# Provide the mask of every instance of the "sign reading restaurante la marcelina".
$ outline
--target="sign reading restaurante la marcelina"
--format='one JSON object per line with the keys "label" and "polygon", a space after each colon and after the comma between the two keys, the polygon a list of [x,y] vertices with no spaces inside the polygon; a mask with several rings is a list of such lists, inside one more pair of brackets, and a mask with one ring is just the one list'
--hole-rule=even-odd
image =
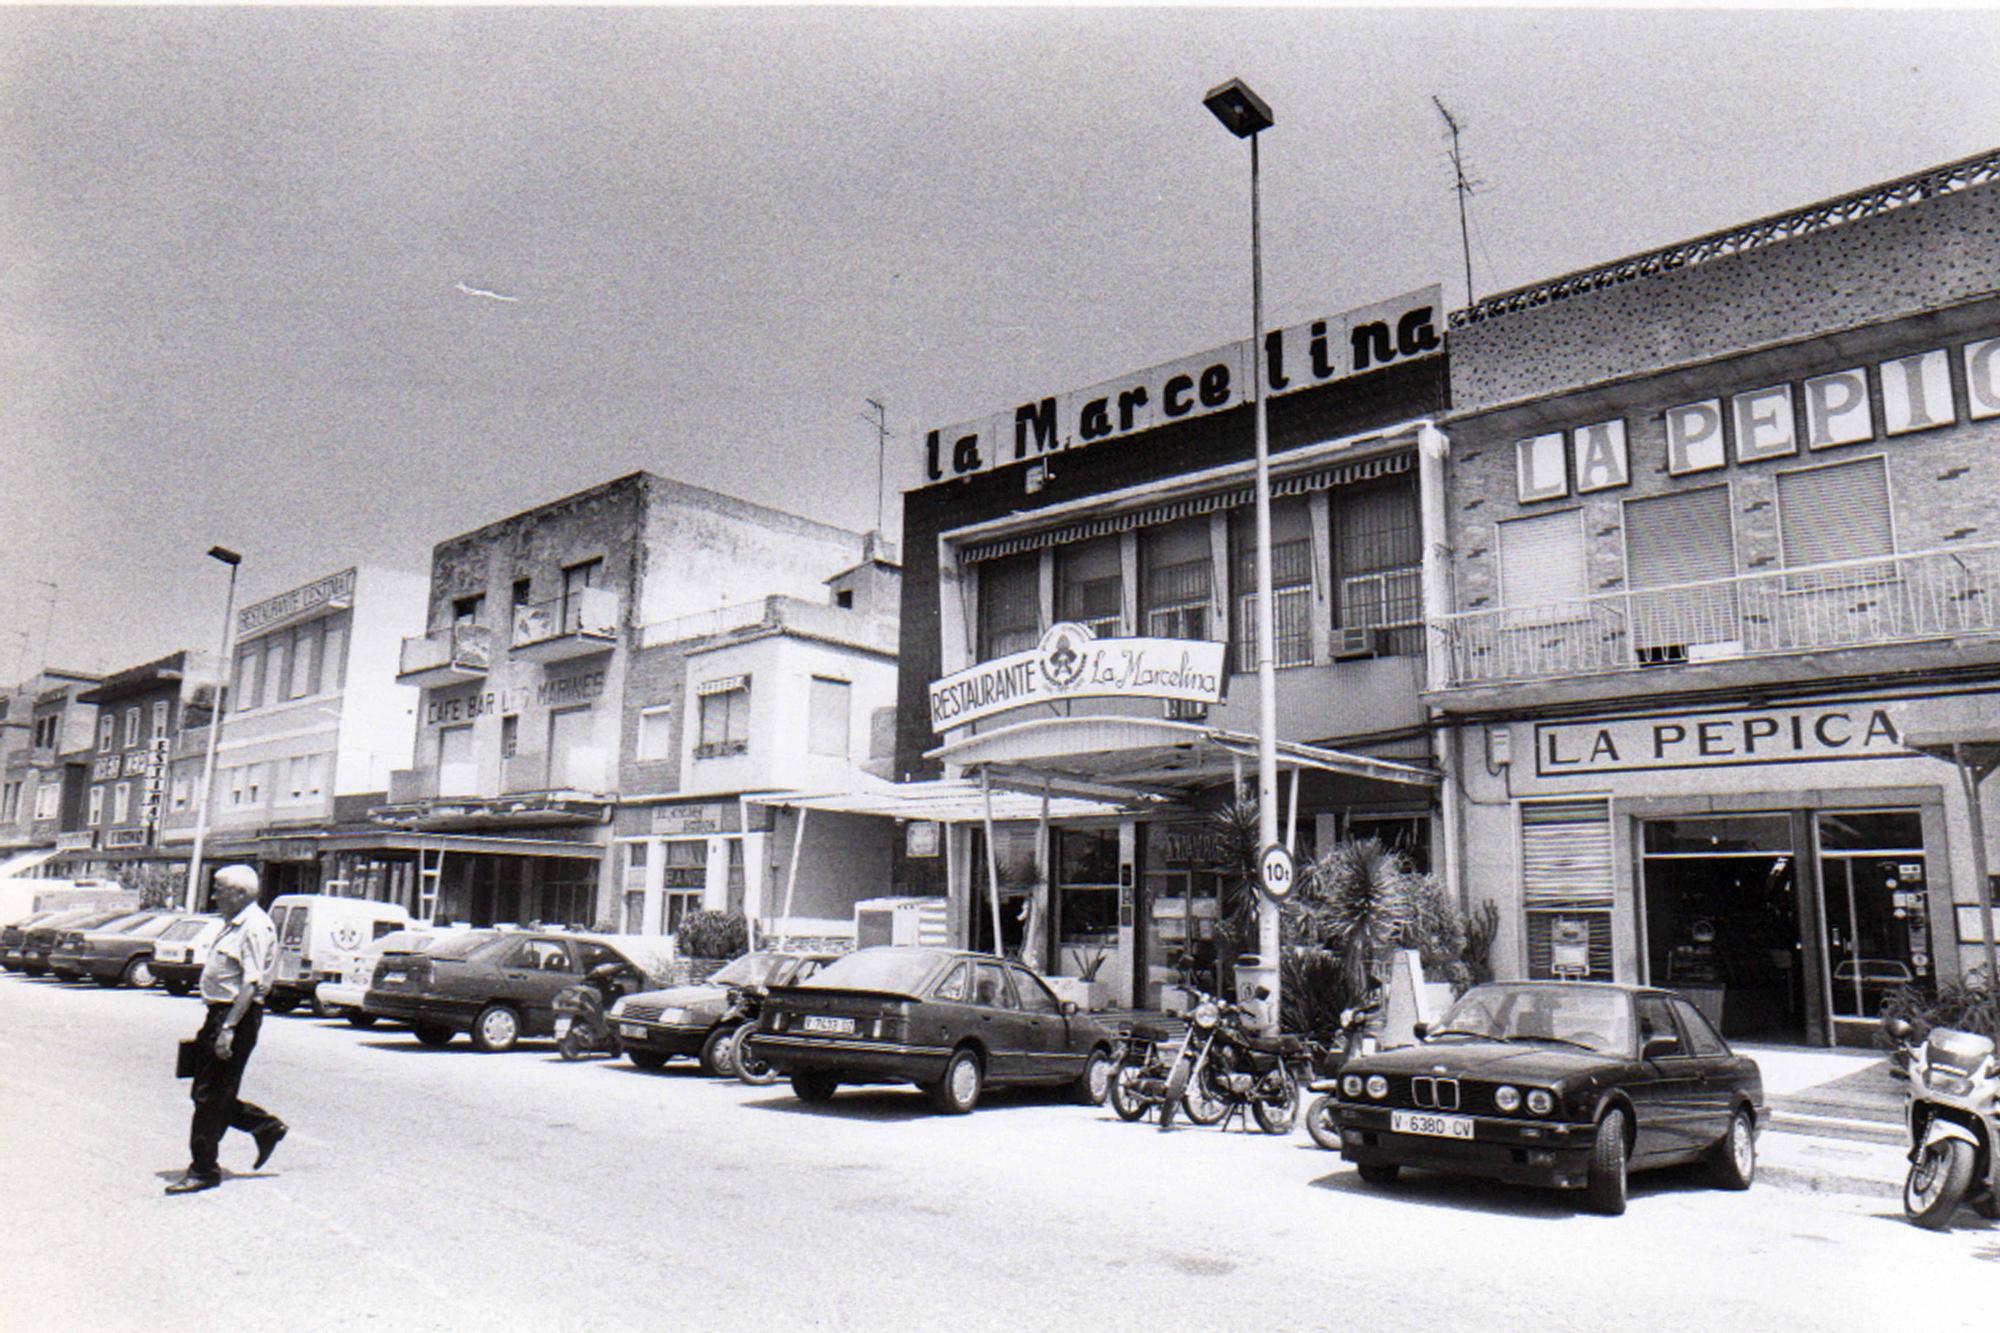
{"label": "sign reading restaurante la marcelina", "polygon": [[1226,688],[1226,644],[1212,641],[1145,637],[1096,638],[1086,626],[1066,622],[1053,625],[1035,648],[991,659],[929,684],[930,715],[934,732],[940,733],[1002,711],[1033,704],[1085,697],[1161,698],[1213,704],[1220,701]]}

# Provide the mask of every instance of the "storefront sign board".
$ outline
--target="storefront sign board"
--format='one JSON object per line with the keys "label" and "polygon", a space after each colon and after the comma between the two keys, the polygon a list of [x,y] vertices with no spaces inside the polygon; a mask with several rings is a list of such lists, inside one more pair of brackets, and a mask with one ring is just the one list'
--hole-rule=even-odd
{"label": "storefront sign board", "polygon": [[326,609],[349,604],[356,584],[357,569],[352,568],[246,607],[238,613],[238,637],[248,636]]}
{"label": "storefront sign board", "polygon": [[931,858],[939,855],[940,824],[933,820],[912,820],[906,826],[906,855],[912,858]]}
{"label": "storefront sign board", "polygon": [[1138,637],[1097,639],[1086,626],[1060,622],[1050,629],[1036,648],[984,662],[929,684],[930,715],[934,732],[941,733],[997,713],[1029,705],[1085,697],[1159,698],[1208,703],[1220,702],[1226,689],[1225,644],[1213,641]]}
{"label": "storefront sign board", "polygon": [[1536,725],[1536,774],[1542,778],[1634,771],[1869,758],[1909,757],[1887,706],[1856,704],[1662,715],[1573,723],[1545,723]]}
{"label": "storefront sign board", "polygon": [[736,831],[730,826],[735,822],[730,817],[734,807],[724,803],[704,803],[700,804],[655,807],[652,819],[653,831],[657,834],[672,836],[705,835]]}

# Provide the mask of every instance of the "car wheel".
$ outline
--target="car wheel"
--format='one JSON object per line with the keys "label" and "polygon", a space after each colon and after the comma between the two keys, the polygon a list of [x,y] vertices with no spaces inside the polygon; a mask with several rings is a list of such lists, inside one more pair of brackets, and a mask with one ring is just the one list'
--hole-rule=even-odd
{"label": "car wheel", "polygon": [[301,998],[292,992],[273,992],[266,998],[265,1007],[272,1012],[282,1015],[289,1014],[297,1008]]}
{"label": "car wheel", "polygon": [[809,1104],[823,1104],[834,1096],[838,1088],[837,1076],[821,1071],[809,1071],[794,1074],[791,1078],[791,1086],[798,1099]]}
{"label": "car wheel", "polygon": [[1399,1164],[1365,1163],[1357,1165],[1357,1172],[1361,1180],[1371,1186],[1384,1187],[1394,1184],[1399,1177],[1401,1168]]}
{"label": "car wheel", "polygon": [[1091,1051],[1084,1067],[1073,1087],[1074,1096],[1082,1105],[1097,1106],[1104,1104],[1109,1091],[1112,1063],[1109,1051],[1101,1046]]}
{"label": "car wheel", "polygon": [[983,1073],[977,1052],[967,1047],[955,1051],[947,1065],[943,1078],[935,1086],[931,1093],[937,1109],[947,1114],[967,1114],[976,1107],[982,1089]]}
{"label": "car wheel", "polygon": [[1308,1105],[1305,1115],[1306,1127],[1309,1135],[1317,1146],[1328,1151],[1337,1152],[1341,1150],[1341,1138],[1335,1110],[1335,1098],[1330,1094],[1317,1097]]}
{"label": "car wheel", "polygon": [[1623,1215],[1627,1200],[1627,1160],[1624,1128],[1627,1114],[1620,1108],[1614,1107],[1606,1112],[1598,1125],[1589,1160],[1585,1197],[1591,1211],[1608,1216]]}
{"label": "car wheel", "polygon": [[1711,1159],[1711,1177],[1717,1187],[1730,1190],[1748,1190],[1754,1180],[1756,1165],[1755,1126],[1750,1110],[1740,1107],[1732,1117],[1728,1132],[1714,1147]]}
{"label": "car wheel", "polygon": [[485,1007],[476,1018],[472,1030],[473,1042],[479,1050],[490,1053],[504,1052],[513,1048],[519,1040],[521,1028],[519,1014],[509,1006],[495,1003]]}
{"label": "car wheel", "polygon": [[1133,1086],[1142,1075],[1142,1067],[1127,1060],[1120,1060],[1110,1073],[1107,1099],[1115,1115],[1122,1121],[1134,1122],[1144,1117],[1150,1108],[1150,1103],[1140,1098]]}
{"label": "car wheel", "polygon": [[455,1035],[455,1029],[445,1024],[421,1022],[413,1025],[413,1032],[419,1042],[428,1047],[441,1048],[448,1045]]}
{"label": "car wheel", "polygon": [[699,1057],[702,1073],[710,1077],[723,1078],[732,1077],[735,1071],[733,1049],[734,1030],[717,1023],[704,1040]]}
{"label": "car wheel", "polygon": [[664,1067],[667,1058],[664,1054],[654,1051],[636,1048],[628,1048],[626,1054],[636,1067],[650,1071],[657,1071]]}
{"label": "car wheel", "polygon": [[769,1086],[777,1081],[779,1074],[774,1066],[755,1052],[753,1040],[757,1025],[754,1019],[740,1025],[734,1038],[734,1061],[737,1077],[746,1084],[753,1086]]}
{"label": "car wheel", "polygon": [[1910,1168],[1903,1192],[1904,1210],[1909,1221],[1924,1229],[1943,1230],[1948,1226],[1970,1183],[1973,1165],[1973,1151],[1970,1145],[1959,1139],[1945,1139],[1926,1146]]}
{"label": "car wheel", "polygon": [[307,1002],[311,1013],[316,1018],[324,1020],[339,1016],[336,1009],[326,1004],[314,993]]}
{"label": "car wheel", "polygon": [[359,1009],[348,1009],[344,1015],[347,1022],[354,1027],[365,1029],[373,1026],[377,1021],[378,1016]]}
{"label": "car wheel", "polygon": [[172,997],[185,997],[192,988],[190,982],[177,980],[168,980],[161,982],[164,988]]}
{"label": "car wheel", "polygon": [[139,956],[131,959],[124,967],[121,980],[124,985],[137,989],[147,989],[153,987],[155,979],[149,956]]}

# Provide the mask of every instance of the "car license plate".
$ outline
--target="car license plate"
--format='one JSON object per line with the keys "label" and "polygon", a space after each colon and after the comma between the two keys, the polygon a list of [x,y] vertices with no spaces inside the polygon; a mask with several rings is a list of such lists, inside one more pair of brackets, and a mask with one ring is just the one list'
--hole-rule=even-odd
{"label": "car license plate", "polygon": [[1474,1137],[1474,1118],[1465,1116],[1452,1116],[1392,1110],[1391,1132],[1457,1139],[1470,1140]]}
{"label": "car license plate", "polygon": [[560,1016],[555,1019],[554,1036],[559,1040],[567,1036],[572,1026],[573,1020],[568,1016]]}
{"label": "car license plate", "polygon": [[855,1023],[852,1018],[821,1015],[808,1015],[803,1018],[802,1029],[807,1032],[851,1035],[855,1030]]}
{"label": "car license plate", "polygon": [[619,1032],[622,1038],[641,1039],[647,1035],[647,1031],[644,1025],[636,1023],[619,1023]]}
{"label": "car license plate", "polygon": [[407,981],[407,973],[402,971],[391,971],[385,973],[383,979],[386,984],[400,984]]}

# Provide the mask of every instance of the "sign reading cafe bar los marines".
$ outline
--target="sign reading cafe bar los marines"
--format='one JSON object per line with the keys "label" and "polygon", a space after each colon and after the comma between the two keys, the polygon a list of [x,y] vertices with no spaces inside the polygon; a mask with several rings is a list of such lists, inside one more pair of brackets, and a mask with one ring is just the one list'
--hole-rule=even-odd
{"label": "sign reading cafe bar los marines", "polygon": [[989,660],[929,684],[930,715],[934,732],[941,733],[995,713],[1032,704],[1087,697],[1157,698],[1212,703],[1221,700],[1226,686],[1224,642],[1146,637],[1096,638],[1086,626],[1060,622],[1050,628],[1036,648]]}

